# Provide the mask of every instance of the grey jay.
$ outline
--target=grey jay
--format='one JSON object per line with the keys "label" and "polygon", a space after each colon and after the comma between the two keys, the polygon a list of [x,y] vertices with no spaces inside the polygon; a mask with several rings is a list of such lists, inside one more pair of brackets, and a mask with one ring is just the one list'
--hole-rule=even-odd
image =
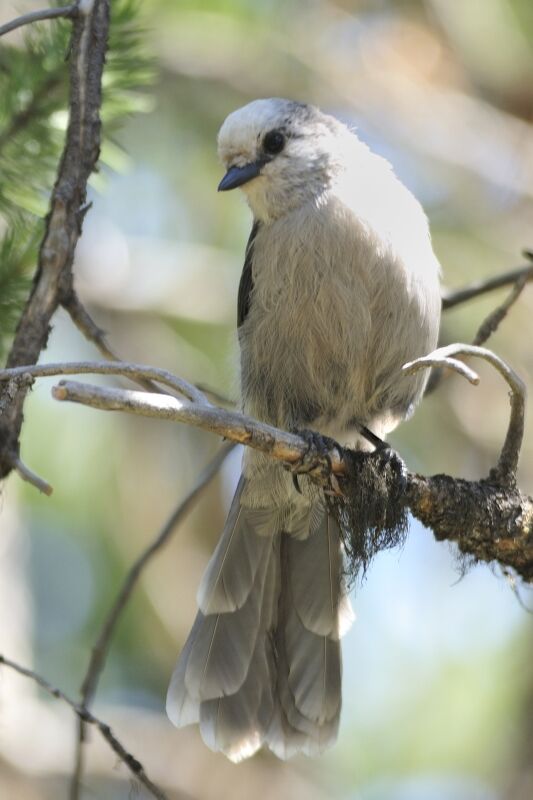
{"label": "grey jay", "polygon": [[[218,188],[223,191],[241,187],[254,216],[238,296],[238,334],[240,347],[242,404],[245,413],[285,429],[313,429],[344,444],[363,448],[356,421],[382,438],[411,413],[423,393],[425,377],[402,375],[401,365],[436,348],[440,315],[439,266],[432,249],[426,216],[419,203],[394,174],[389,163],[371,152],[347,126],[312,106],[282,99],[260,99],[228,115],[218,135],[218,153],[227,171]],[[341,707],[341,665],[340,638],[351,622],[352,612],[343,581],[342,545],[338,524],[328,511],[323,497],[304,480],[300,493],[286,469],[266,456],[248,449],[244,455],[242,473],[222,535],[199,587],[197,617],[177,663],[168,692],[167,713],[177,727],[198,722],[205,744],[238,762],[265,745],[282,759],[297,753],[319,754],[336,740]]]}

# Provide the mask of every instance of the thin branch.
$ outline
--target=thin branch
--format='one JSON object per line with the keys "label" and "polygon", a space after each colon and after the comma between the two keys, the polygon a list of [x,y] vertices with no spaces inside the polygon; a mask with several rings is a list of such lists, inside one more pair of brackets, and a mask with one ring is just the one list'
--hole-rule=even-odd
{"label": "thin branch", "polygon": [[[62,363],[32,365],[0,370],[0,382],[10,383],[17,378],[27,383],[30,378],[72,374],[115,374],[154,379],[188,395],[198,398],[198,402],[183,401],[178,398],[167,395],[91,386],[74,382],[62,382],[53,389],[53,396],[58,400],[68,400],[107,410],[119,410],[141,415],[183,422],[210,431],[230,440],[250,446],[268,453],[274,457],[289,463],[297,462],[307,454],[309,446],[301,437],[278,429],[270,425],[256,421],[237,412],[219,408],[207,402],[205,397],[196,387],[164,370],[148,366],[122,362],[70,362]],[[329,454],[334,472],[342,472],[343,468],[338,449],[333,449]]]}
{"label": "thin branch", "polygon": [[68,6],[48,8],[28,13],[17,18],[1,26],[0,27],[0,37],[18,28],[32,23],[51,19],[62,18],[68,18],[73,17],[78,10],[78,3],[77,2]]}
{"label": "thin branch", "polygon": [[533,275],[533,265],[530,269],[530,274],[526,273],[522,274],[515,282],[512,290],[506,299],[483,321],[476,334],[472,343],[475,346],[482,346],[498,328],[510,309],[518,299],[526,285]]}
{"label": "thin branch", "polygon": [[[456,290],[451,290],[443,293],[442,302],[442,309],[445,311],[470,300],[497,289],[512,285],[524,277],[526,282],[533,280],[533,265],[527,266],[503,273],[483,281],[476,282],[466,287]],[[528,257],[528,250],[523,254]]]}
{"label": "thin branch", "polygon": [[30,376],[37,377],[55,376],[61,374],[67,375],[74,374],[102,374],[123,375],[139,381],[150,379],[170,388],[190,400],[202,405],[210,405],[204,395],[197,387],[165,370],[151,366],[119,361],[105,362],[82,361],[78,362],[55,363],[39,365],[28,365],[10,368],[0,371],[0,382],[7,381],[19,378],[25,380]]}
{"label": "thin branch", "polygon": [[[235,447],[235,443],[229,443],[222,446],[200,475],[195,485],[175,509],[165,523],[158,535],[136,560],[129,570],[114,602],[106,617],[92,650],[90,661],[81,688],[81,704],[85,709],[90,706],[94,697],[100,676],[103,670],[109,648],[118,620],[128,601],[142,572],[151,560],[169,540],[176,528],[188,515],[205,488],[216,474],[229,454]],[[79,795],[79,785],[83,768],[83,748],[85,728],[84,721],[80,718],[78,724],[78,734],[75,767],[71,785],[70,800],[75,800]]]}
{"label": "thin branch", "polygon": [[510,395],[511,413],[507,433],[497,465],[491,474],[492,478],[505,482],[514,482],[523,438],[525,410],[526,388],[522,380],[511,367],[489,350],[471,345],[459,344],[452,344],[435,351],[427,356],[404,365],[403,371],[409,374],[428,367],[451,368],[467,377],[468,372],[472,373],[470,379],[473,384],[478,381],[476,374],[460,361],[454,357],[459,356],[475,356],[487,361],[501,374],[511,389]]}
{"label": "thin branch", "polygon": [[[483,320],[472,342],[472,346],[482,346],[495,333],[510,309],[519,298],[525,286],[533,277],[533,265],[528,267],[508,272],[489,280],[456,292],[448,296],[449,303],[443,298],[443,310],[467,301],[490,290],[513,284],[512,290],[506,299]],[[440,384],[446,374],[444,370],[437,367],[432,370],[426,387],[425,395],[432,394]],[[523,255],[533,261],[533,254],[526,250]]]}
{"label": "thin branch", "polygon": [[22,461],[18,455],[13,455],[12,465],[15,470],[21,479],[31,484],[44,494],[50,496],[53,492],[53,487],[44,479],[39,476],[26,465]]}
{"label": "thin branch", "polygon": [[[107,342],[105,331],[100,328],[92,318],[87,310],[80,300],[73,286],[61,302],[62,306],[69,314],[71,319],[86,339],[94,344],[103,357],[111,361],[118,362],[123,360],[110,348]],[[156,383],[150,380],[132,377],[132,380],[147,390],[157,392],[161,390]]]}
{"label": "thin branch", "polygon": [[71,707],[80,720],[96,727],[116,755],[127,767],[135,778],[158,800],[166,800],[166,795],[148,778],[142,765],[134,756],[127,751],[113,733],[110,727],[92,714],[89,710],[78,704],[60,690],[54,687],[38,674],[1,655],[0,656],[0,663],[35,682],[50,695],[64,702]]}
{"label": "thin branch", "polygon": [[76,326],[88,341],[92,342],[103,356],[105,358],[112,361],[119,361],[121,360],[108,344],[105,331],[98,326],[79,299],[78,295],[72,288],[68,295],[62,299],[62,305],[69,314],[72,320]]}
{"label": "thin branch", "polygon": [[[113,388],[92,386],[71,381],[63,381],[51,391],[56,400],[74,402],[102,410],[124,411],[133,414],[189,424],[231,440],[252,447],[288,464],[296,464],[306,456],[309,450],[309,444],[301,437],[258,421],[237,412],[210,405],[200,406],[181,401],[173,397]],[[343,474],[344,467],[340,454],[340,450],[335,447],[328,454],[333,472]]]}

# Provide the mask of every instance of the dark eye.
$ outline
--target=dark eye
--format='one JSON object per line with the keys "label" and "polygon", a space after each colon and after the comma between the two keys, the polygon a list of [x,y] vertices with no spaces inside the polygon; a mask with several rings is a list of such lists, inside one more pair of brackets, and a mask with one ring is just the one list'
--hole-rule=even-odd
{"label": "dark eye", "polygon": [[282,151],[285,144],[285,137],[281,131],[273,130],[266,134],[263,140],[263,150],[268,154],[275,155]]}

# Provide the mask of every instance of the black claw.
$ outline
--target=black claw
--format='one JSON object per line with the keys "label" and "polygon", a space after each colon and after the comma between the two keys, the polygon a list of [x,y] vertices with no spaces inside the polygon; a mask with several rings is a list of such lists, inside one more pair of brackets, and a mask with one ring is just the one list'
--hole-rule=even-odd
{"label": "black claw", "polygon": [[387,442],[386,442],[374,433],[366,426],[359,423],[355,423],[355,427],[361,435],[375,447],[376,451],[381,450],[390,450],[390,447]]}

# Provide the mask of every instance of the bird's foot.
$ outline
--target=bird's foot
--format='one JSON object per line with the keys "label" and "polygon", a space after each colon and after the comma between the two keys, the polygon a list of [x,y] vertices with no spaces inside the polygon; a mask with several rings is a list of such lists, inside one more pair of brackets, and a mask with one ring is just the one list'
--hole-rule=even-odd
{"label": "bird's foot", "polygon": [[306,442],[307,448],[298,460],[286,465],[287,469],[292,473],[293,482],[296,489],[301,495],[302,491],[297,477],[302,474],[309,476],[324,487],[325,492],[337,495],[341,494],[339,484],[332,471],[331,452],[336,449],[340,451],[340,447],[336,441],[315,431],[304,429],[306,430],[293,430]]}

